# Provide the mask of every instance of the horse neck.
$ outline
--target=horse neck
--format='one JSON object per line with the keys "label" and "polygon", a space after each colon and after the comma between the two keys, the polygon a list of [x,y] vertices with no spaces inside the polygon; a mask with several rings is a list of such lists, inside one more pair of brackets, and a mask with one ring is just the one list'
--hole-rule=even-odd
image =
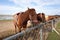
{"label": "horse neck", "polygon": [[21,15],[20,15],[19,19],[20,17],[19,22],[21,22],[21,24],[22,24],[27,21],[28,21],[29,17],[28,19],[28,14],[26,12],[24,13]]}

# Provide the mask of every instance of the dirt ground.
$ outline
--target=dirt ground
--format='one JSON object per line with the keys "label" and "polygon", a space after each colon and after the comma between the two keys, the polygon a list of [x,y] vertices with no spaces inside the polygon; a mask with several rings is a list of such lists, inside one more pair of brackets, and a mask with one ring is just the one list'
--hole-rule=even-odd
{"label": "dirt ground", "polygon": [[13,23],[13,21],[11,20],[0,20],[0,38],[3,38],[13,34],[15,34],[15,29]]}

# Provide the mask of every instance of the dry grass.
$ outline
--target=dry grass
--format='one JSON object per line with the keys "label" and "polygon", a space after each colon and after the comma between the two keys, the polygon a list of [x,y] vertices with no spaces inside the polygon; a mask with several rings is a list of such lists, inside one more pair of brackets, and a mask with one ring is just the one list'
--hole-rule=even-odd
{"label": "dry grass", "polygon": [[15,32],[14,30],[15,30],[12,20],[0,20],[0,38],[3,38],[16,33]]}
{"label": "dry grass", "polygon": [[[14,28],[13,21],[12,20],[2,20],[0,21],[0,38],[3,38],[13,34],[12,35],[15,34],[15,31],[14,30],[16,29]],[[27,39],[25,37],[27,37],[28,40],[33,40],[34,39],[34,40],[37,40],[40,39],[40,36],[39,36],[39,29],[38,32],[34,30],[33,32],[31,31],[31,33],[25,34],[23,38]],[[47,36],[47,33],[44,33],[44,35],[43,36]],[[47,37],[45,38],[46,39]],[[28,37],[27,36],[28,36]]]}

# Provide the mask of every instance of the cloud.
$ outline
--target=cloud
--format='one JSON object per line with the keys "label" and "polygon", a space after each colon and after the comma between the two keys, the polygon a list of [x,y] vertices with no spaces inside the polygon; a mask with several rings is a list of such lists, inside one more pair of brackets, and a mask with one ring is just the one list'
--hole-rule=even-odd
{"label": "cloud", "polygon": [[[60,11],[59,7],[60,8],[60,6],[58,7],[57,5],[60,5],[60,1],[60,0],[7,0],[14,3],[16,5],[14,6],[15,5],[11,6],[5,5],[0,5],[0,12],[5,10],[7,15],[7,13],[9,13],[13,13],[13,14],[20,11],[24,11],[28,8],[27,7],[31,8],[35,8],[37,13],[42,12],[43,12],[47,15],[60,13],[59,11]],[[7,12],[7,11],[8,11],[9,12]]]}
{"label": "cloud", "polygon": [[19,9],[19,8],[11,6],[4,5],[0,5],[0,10],[12,10]]}
{"label": "cloud", "polygon": [[[4,5],[0,5],[0,14],[5,14],[9,15],[7,14],[11,15],[11,13],[14,14],[21,11],[26,11],[22,9],[22,8],[14,6],[10,6]],[[26,8],[25,7],[25,9],[26,9]]]}
{"label": "cloud", "polygon": [[[60,0],[9,0],[15,3],[16,4],[20,5],[24,5],[28,6],[29,5],[33,2],[39,6],[40,5],[47,5],[56,4],[60,4]],[[31,6],[33,6],[32,4]]]}
{"label": "cloud", "polygon": [[32,8],[30,7],[37,8],[36,10],[41,8],[44,9],[45,7],[43,6],[47,6],[51,5],[49,6],[54,5],[58,4],[57,5],[59,4],[60,6],[60,0],[9,0],[11,1],[18,5],[20,5],[20,7],[25,8],[29,7]]}

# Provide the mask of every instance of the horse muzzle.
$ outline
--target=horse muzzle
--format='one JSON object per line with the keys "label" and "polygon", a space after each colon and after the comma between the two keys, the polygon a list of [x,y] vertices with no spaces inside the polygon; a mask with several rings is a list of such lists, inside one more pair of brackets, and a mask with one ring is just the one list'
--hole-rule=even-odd
{"label": "horse muzzle", "polygon": [[32,20],[33,23],[37,24],[38,22],[38,20]]}

